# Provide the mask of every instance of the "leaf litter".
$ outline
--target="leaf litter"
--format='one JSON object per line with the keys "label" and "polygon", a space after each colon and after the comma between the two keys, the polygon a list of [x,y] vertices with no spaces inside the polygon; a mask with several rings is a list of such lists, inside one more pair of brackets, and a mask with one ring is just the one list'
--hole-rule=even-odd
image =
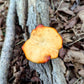
{"label": "leaf litter", "polygon": [[[66,70],[65,71],[65,76],[67,83],[68,84],[84,84],[84,19],[83,21],[84,13],[84,1],[82,0],[54,0],[53,4],[50,4],[49,8],[50,14],[50,26],[51,26],[57,29],[57,30],[61,35],[63,39],[63,48],[60,50],[59,55],[59,56],[62,60],[65,65],[63,65],[62,63],[63,68],[65,66]],[[12,58],[11,59],[9,71],[8,80],[8,84],[40,84],[40,81],[38,73],[34,70],[30,69],[29,64],[28,66],[28,61],[25,57],[23,51],[22,53],[21,47],[23,43],[24,42],[21,42],[23,39],[22,35],[23,31],[22,31],[20,26],[18,25],[20,24],[16,24],[16,35],[15,46],[13,52],[14,53]],[[5,40],[3,38],[5,31],[5,22],[7,13],[8,5],[8,1],[4,0],[5,1],[0,0],[0,16],[4,16],[4,18],[0,17],[0,39]],[[52,0],[48,0],[50,1]]]}

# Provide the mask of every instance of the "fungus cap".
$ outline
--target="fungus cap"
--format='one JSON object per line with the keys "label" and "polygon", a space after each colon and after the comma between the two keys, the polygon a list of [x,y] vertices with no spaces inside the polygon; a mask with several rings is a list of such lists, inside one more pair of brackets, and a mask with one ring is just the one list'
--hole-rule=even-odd
{"label": "fungus cap", "polygon": [[53,27],[48,27],[41,25],[37,26],[32,32],[30,38],[26,41],[22,47],[22,49],[24,52],[27,59],[35,63],[46,63],[48,60],[53,59],[58,57],[59,49],[62,48],[62,38],[61,37],[56,30],[57,29],[51,28]]}

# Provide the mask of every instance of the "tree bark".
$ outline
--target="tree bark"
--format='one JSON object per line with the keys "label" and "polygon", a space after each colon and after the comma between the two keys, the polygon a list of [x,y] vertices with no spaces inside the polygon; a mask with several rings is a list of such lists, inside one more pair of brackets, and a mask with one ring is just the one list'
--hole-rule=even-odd
{"label": "tree bark", "polygon": [[23,30],[26,25],[27,12],[27,4],[28,6],[27,0],[16,0],[16,9],[19,22],[19,26],[20,24]]}
{"label": "tree bark", "polygon": [[[10,5],[8,14],[7,21],[6,35],[3,47],[0,60],[0,84],[7,84],[7,80],[8,70],[10,62],[10,58],[12,54],[13,46],[12,46],[14,41],[15,29],[14,18],[15,20],[15,6],[16,5],[17,12],[18,17],[19,19],[19,23],[25,31],[25,25],[28,26],[28,31],[30,35],[32,31],[38,24],[43,24],[45,26],[49,26],[49,0],[17,0],[10,0]],[[50,61],[44,64],[36,64],[29,61],[30,68],[35,69],[40,75],[40,79],[41,79],[43,84],[66,84],[65,77],[64,78],[64,73],[63,69],[64,69],[61,64],[62,60],[58,58],[56,59],[50,60]],[[26,23],[26,15],[23,15],[27,12],[26,10],[25,12],[26,8],[28,8],[28,13],[27,24]],[[28,2],[28,7],[27,7],[25,2]],[[22,3],[23,5],[24,3],[24,8],[20,8],[23,6]],[[16,1],[16,4],[15,5],[15,2]]]}
{"label": "tree bark", "polygon": [[[29,61],[30,68],[34,69],[40,74],[40,78],[43,82],[43,84],[66,84],[66,83],[65,79],[64,74],[61,67],[62,67],[60,63],[60,59],[58,58],[56,59],[54,59],[44,64],[37,64],[30,62]],[[28,30],[31,35],[32,30],[39,24],[43,24],[45,26],[49,26],[49,1],[48,0],[44,1],[46,0],[28,0],[28,18],[27,25],[29,29]]]}
{"label": "tree bark", "polygon": [[49,26],[49,9],[48,11],[49,7],[48,9],[49,5],[49,1],[47,0],[28,0],[28,15],[27,24],[29,33],[31,33],[34,28],[39,24],[42,24],[46,26]]}
{"label": "tree bark", "polygon": [[[16,0],[16,9],[18,18],[19,24],[22,28],[24,32],[25,31],[26,32],[26,22],[27,16],[28,10],[27,12],[28,6],[27,8],[28,4],[28,1],[26,0]],[[24,40],[27,40],[28,37],[26,33],[24,34],[23,33]]]}

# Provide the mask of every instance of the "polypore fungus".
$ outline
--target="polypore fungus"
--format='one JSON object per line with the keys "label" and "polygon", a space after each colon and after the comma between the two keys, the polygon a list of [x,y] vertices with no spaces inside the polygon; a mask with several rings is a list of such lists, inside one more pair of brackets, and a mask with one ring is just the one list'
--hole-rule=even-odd
{"label": "polypore fungus", "polygon": [[41,25],[38,26],[33,30],[31,34],[30,39],[27,40],[22,47],[22,49],[24,52],[27,59],[35,63],[46,63],[48,60],[53,59],[58,57],[59,49],[62,48],[62,38],[61,37],[56,30],[57,29],[51,28],[53,27],[48,27]]}

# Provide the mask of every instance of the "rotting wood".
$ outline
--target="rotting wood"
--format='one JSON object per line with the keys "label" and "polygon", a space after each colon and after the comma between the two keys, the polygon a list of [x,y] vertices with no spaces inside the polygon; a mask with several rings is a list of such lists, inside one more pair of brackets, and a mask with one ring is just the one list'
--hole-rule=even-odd
{"label": "rotting wood", "polygon": [[8,70],[10,62],[10,58],[12,54],[13,48],[14,39],[15,35],[15,0],[10,0],[10,4],[7,18],[6,25],[7,25],[6,30],[6,34],[5,39],[2,50],[0,60],[0,84],[7,84],[7,80]]}
{"label": "rotting wood", "polygon": [[[66,83],[63,71],[62,70],[62,66],[60,64],[60,59],[58,58],[56,59],[50,60],[50,61],[44,64],[37,64],[30,62],[29,61],[30,68],[34,69],[40,74],[40,78],[43,82],[43,84],[66,84]],[[48,0],[44,1],[46,0],[28,0],[28,16],[27,25],[29,29],[28,30],[30,34],[34,28],[39,24],[43,24],[45,26],[49,26],[49,9],[48,11],[49,7],[48,9],[49,5],[49,1]]]}

